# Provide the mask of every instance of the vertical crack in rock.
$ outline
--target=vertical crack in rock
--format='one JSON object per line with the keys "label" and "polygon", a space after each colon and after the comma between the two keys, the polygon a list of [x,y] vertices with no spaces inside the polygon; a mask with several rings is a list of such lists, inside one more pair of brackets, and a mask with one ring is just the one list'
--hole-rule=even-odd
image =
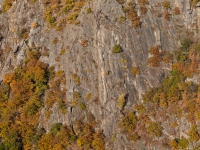
{"label": "vertical crack in rock", "polygon": [[[99,88],[98,86],[99,90],[99,100],[101,101],[102,105],[105,105],[107,97],[107,93],[105,79],[104,59],[103,57],[104,39],[104,35],[101,31],[101,21],[100,23],[101,19],[101,11],[103,10],[99,9],[98,9],[96,13],[96,25],[97,29],[95,37],[96,45],[98,47],[96,47],[98,54],[98,80]],[[99,1],[97,2],[100,8],[102,1]]]}

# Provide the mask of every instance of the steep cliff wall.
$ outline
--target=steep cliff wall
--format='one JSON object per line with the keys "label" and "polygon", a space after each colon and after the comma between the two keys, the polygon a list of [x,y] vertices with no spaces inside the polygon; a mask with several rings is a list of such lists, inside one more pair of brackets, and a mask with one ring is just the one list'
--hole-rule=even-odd
{"label": "steep cliff wall", "polygon": [[[116,103],[118,96],[124,93],[126,96],[126,103],[123,109],[128,111],[136,104],[142,101],[142,95],[149,88],[158,86],[162,79],[168,75],[171,65],[163,62],[157,67],[152,67],[146,62],[150,58],[149,49],[154,46],[159,45],[159,50],[165,50],[171,52],[179,46],[182,39],[189,35],[198,38],[198,32],[200,8],[198,3],[194,4],[188,0],[169,0],[169,5],[165,6],[163,0],[148,0],[148,3],[141,5],[139,1],[133,0],[122,1],[110,0],[94,0],[85,2],[75,19],[68,19],[63,25],[61,20],[66,18],[65,15],[52,11],[52,16],[56,17],[55,25],[53,25],[44,18],[45,10],[48,5],[43,1],[39,0],[34,2],[28,1],[13,1],[10,9],[5,12],[4,1],[0,0],[0,9],[2,12],[0,15],[0,44],[1,54],[0,75],[1,81],[5,74],[9,72],[23,61],[25,57],[25,49],[33,47],[37,47],[42,53],[40,60],[51,66],[55,66],[55,70],[64,70],[66,77],[66,104],[68,105],[66,114],[60,113],[56,105],[51,108],[52,112],[48,120],[45,117],[44,112],[46,108],[42,109],[40,115],[40,126],[49,130],[52,123],[61,123],[71,125],[77,120],[85,116],[90,111],[95,117],[96,122],[98,122],[98,128],[102,130],[105,136],[106,145],[106,149],[114,149],[118,150],[127,149],[164,149],[163,145],[146,147],[142,142],[133,146],[132,144],[119,129],[118,123],[123,112]],[[120,53],[113,53],[112,48],[118,44],[120,45],[123,51]],[[87,111],[81,110],[75,103],[84,103]],[[131,72],[134,67],[138,67],[140,73],[137,75]],[[79,92],[80,96],[74,103],[74,93]],[[130,14],[128,7],[134,8],[132,14]],[[114,134],[115,140],[111,140]],[[143,11],[139,8],[143,6]]]}

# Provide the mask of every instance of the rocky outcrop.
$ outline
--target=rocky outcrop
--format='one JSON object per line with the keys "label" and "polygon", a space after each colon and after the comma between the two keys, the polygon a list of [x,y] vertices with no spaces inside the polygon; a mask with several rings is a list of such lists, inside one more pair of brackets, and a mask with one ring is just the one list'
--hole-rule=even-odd
{"label": "rocky outcrop", "polygon": [[[56,105],[52,108],[52,113],[49,119],[45,121],[43,111],[41,113],[41,125],[48,130],[52,123],[59,122],[70,125],[79,118],[87,114],[79,109],[81,108],[71,105],[73,98],[73,93],[76,91],[80,93],[81,97],[78,101],[85,103],[87,111],[91,111],[107,139],[106,149],[124,150],[137,149],[161,149],[159,146],[155,147],[145,147],[144,143],[139,143],[133,147],[131,143],[118,128],[118,123],[119,119],[123,114],[117,106],[116,100],[121,93],[126,93],[126,104],[123,109],[129,109],[140,101],[142,101],[142,95],[148,88],[158,86],[161,80],[167,75],[170,68],[169,64],[162,63],[159,67],[151,67],[146,63],[150,55],[148,51],[152,46],[160,45],[160,49],[171,51],[178,47],[182,38],[184,38],[186,32],[190,32],[197,37],[198,23],[198,18],[200,11],[200,7],[192,7],[189,0],[170,0],[170,8],[165,9],[162,5],[163,0],[150,0],[146,7],[148,11],[146,15],[140,15],[141,13],[135,0],[125,1],[125,4],[120,4],[115,0],[93,0],[86,3],[82,9],[77,19],[81,23],[76,25],[68,23],[62,31],[57,31],[53,28],[49,28],[42,18],[42,15],[44,6],[40,0],[33,3],[26,1],[14,1],[11,8],[7,12],[0,15],[0,33],[1,37],[0,44],[0,49],[2,52],[0,70],[0,79],[2,80],[3,75],[10,71],[17,65],[21,63],[25,57],[24,49],[34,47],[38,47],[43,54],[41,60],[46,63],[55,67],[56,70],[63,70],[66,75],[66,101],[69,105],[67,110],[67,114],[60,114]],[[136,4],[136,11],[140,18],[141,23],[141,27],[133,28],[132,23],[126,16],[122,8],[125,8],[131,2]],[[112,54],[112,47],[119,43],[123,50],[122,53]],[[26,38],[19,38],[18,33],[25,28],[28,34]],[[131,74],[131,69],[135,66],[139,67],[140,75]],[[73,80],[72,75],[76,75],[80,81],[80,85]],[[174,15],[174,7],[180,8],[180,14]],[[164,13],[169,11],[169,21],[164,18]],[[92,13],[86,13],[86,8],[91,8]],[[118,21],[120,16],[124,18],[123,22]],[[60,51],[65,48],[65,53],[61,55]],[[37,27],[32,26],[33,21],[37,23]],[[87,94],[91,94],[90,100],[87,100]],[[115,136],[115,140],[111,141],[112,136]],[[1,10],[3,1],[0,0]]]}

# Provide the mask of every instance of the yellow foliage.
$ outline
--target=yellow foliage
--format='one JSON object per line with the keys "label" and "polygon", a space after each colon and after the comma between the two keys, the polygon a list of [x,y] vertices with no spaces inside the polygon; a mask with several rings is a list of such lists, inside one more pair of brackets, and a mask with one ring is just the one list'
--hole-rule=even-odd
{"label": "yellow foliage", "polygon": [[42,137],[38,142],[38,149],[41,150],[53,150],[53,145],[54,141],[53,143],[54,140],[53,140],[51,135],[49,134],[43,136]]}
{"label": "yellow foliage", "polygon": [[104,144],[103,138],[102,134],[98,133],[94,133],[93,136],[92,147],[96,150],[104,150],[105,149]]}
{"label": "yellow foliage", "polygon": [[172,150],[177,150],[178,146],[178,144],[175,140],[171,140],[169,143],[170,147],[171,145]]}
{"label": "yellow foliage", "polygon": [[119,96],[117,100],[117,106],[121,109],[124,107],[125,103],[125,94],[123,93],[120,95]]}
{"label": "yellow foliage", "polygon": [[137,75],[141,74],[140,73],[139,67],[134,66],[133,68],[132,66],[131,73],[132,74]]}
{"label": "yellow foliage", "polygon": [[166,1],[165,0],[162,4],[163,7],[167,9],[170,8],[170,2]]}
{"label": "yellow foliage", "polygon": [[91,93],[88,93],[86,96],[86,100],[89,100],[91,97]]}
{"label": "yellow foliage", "polygon": [[81,147],[83,144],[81,140],[79,139],[77,139],[76,142],[79,147]]}
{"label": "yellow foliage", "polygon": [[3,12],[5,12],[9,10],[12,6],[13,0],[4,0],[3,5]]}
{"label": "yellow foliage", "polygon": [[9,83],[7,84],[11,83],[15,76],[14,73],[10,73],[6,74],[3,78],[3,82],[5,83]]}

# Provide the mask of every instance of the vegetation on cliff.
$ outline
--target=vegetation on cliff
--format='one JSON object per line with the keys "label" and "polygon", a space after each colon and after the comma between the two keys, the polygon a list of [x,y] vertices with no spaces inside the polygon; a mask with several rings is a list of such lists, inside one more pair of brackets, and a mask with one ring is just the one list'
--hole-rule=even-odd
{"label": "vegetation on cliff", "polygon": [[[172,149],[186,149],[189,143],[197,144],[199,140],[199,134],[197,129],[197,125],[200,121],[199,116],[200,112],[199,111],[200,105],[199,100],[200,93],[199,89],[200,85],[188,80],[188,78],[192,78],[196,74],[199,72],[200,50],[199,43],[194,42],[189,39],[185,39],[181,42],[181,46],[173,52],[173,56],[167,51],[167,62],[171,62],[171,67],[172,69],[169,76],[165,77],[159,87],[152,88],[143,95],[143,102],[135,105],[132,111],[127,113],[123,116],[120,122],[122,129],[127,131],[127,138],[136,140],[133,138],[129,138],[138,135],[137,140],[143,140],[148,139],[156,142],[155,136],[159,139],[158,137],[162,137],[166,138],[165,144],[169,144]],[[148,61],[149,65],[155,67],[159,66],[163,59],[163,51],[159,52],[159,47],[157,46],[151,48],[149,52],[153,55]],[[191,126],[185,133],[187,136],[183,138],[179,133],[184,131],[176,129],[177,126],[181,126],[181,122],[176,119],[181,119],[185,118],[190,126]],[[166,129],[176,138],[170,139],[166,133]]]}
{"label": "vegetation on cliff", "polygon": [[[69,146],[76,147],[76,146],[81,147],[85,149],[93,148],[99,150],[104,147],[103,135],[99,131],[95,131],[95,121],[86,122],[79,120],[75,123],[76,129],[65,125],[59,124],[53,124],[49,133],[46,133],[45,129],[39,127],[39,118],[41,111],[45,106],[45,111],[50,111],[51,107],[56,103],[58,104],[58,107],[61,113],[67,113],[67,107],[65,95],[65,89],[60,87],[65,85],[65,75],[63,71],[59,71],[55,72],[53,68],[44,63],[39,60],[40,56],[39,50],[35,49],[26,49],[26,56],[27,56],[22,65],[14,69],[14,71],[9,73],[4,76],[3,81],[0,86],[0,134],[1,140],[0,145],[0,149],[18,150],[23,149],[39,149],[43,150],[47,149],[49,150],[53,149],[58,150],[64,149]],[[48,120],[49,116],[46,116]]]}

